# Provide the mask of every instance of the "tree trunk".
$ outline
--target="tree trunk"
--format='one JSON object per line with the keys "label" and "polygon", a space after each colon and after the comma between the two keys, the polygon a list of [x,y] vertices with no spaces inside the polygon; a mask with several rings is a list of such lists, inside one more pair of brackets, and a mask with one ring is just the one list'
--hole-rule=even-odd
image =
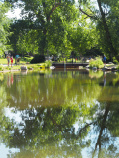
{"label": "tree trunk", "polygon": [[110,60],[111,58],[111,61],[113,56],[117,56],[117,53],[113,46],[111,37],[108,26],[107,25],[106,18],[105,17],[105,13],[104,13],[102,8],[101,5],[101,0],[97,0],[97,1],[99,8],[99,9],[101,13],[103,26],[104,26],[105,34],[107,42],[107,46],[109,51]]}
{"label": "tree trunk", "polygon": [[[41,55],[45,55],[45,50],[47,42],[46,41],[46,36],[47,30],[45,27],[43,30],[43,37],[41,37],[42,39],[40,42],[42,43],[39,43],[38,50],[39,54]],[[60,6],[61,3],[60,2],[58,3],[55,2],[55,3],[52,8],[49,14],[46,15],[47,23],[48,24],[50,22],[51,16],[56,8],[59,6]],[[46,5],[45,2],[42,3],[44,9],[45,7],[46,9]],[[38,16],[38,18],[39,18],[39,17]],[[44,20],[44,22],[45,22],[45,21]]]}

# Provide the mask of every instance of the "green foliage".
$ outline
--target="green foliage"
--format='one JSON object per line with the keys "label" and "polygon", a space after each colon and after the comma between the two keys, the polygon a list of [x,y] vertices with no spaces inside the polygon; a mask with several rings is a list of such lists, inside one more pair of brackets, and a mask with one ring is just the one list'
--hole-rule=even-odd
{"label": "green foliage", "polygon": [[[74,2],[76,1],[68,0],[61,1],[43,0],[28,0],[30,1],[22,0],[15,0],[17,1],[12,1],[11,4],[15,3],[14,4],[21,7],[24,11],[23,10],[22,20],[15,21],[11,26],[11,30],[13,33],[11,37],[10,36],[11,43],[15,52],[19,51],[21,53],[31,52],[33,53],[46,54],[47,50],[53,54],[56,54],[61,51],[70,52],[66,50],[71,48],[68,44],[68,28],[73,26],[74,28],[76,19],[78,19],[78,9],[75,7]],[[5,0],[8,1],[10,0]]]}
{"label": "green foliage", "polygon": [[[16,152],[8,154],[9,157],[30,157],[35,157],[37,153],[37,157],[76,157],[80,158],[82,157],[80,152],[87,151],[84,149],[88,149],[92,152],[86,152],[87,155],[91,157],[97,157],[98,151],[101,152],[98,157],[110,158],[117,157],[118,147],[117,140],[115,140],[119,135],[119,108],[118,104],[119,100],[118,93],[119,88],[116,86],[111,86],[112,80],[110,77],[117,79],[117,85],[118,85],[119,75],[116,77],[117,74],[110,73],[112,74],[107,73],[107,82],[110,86],[101,87],[100,84],[104,78],[98,79],[93,79],[91,80],[88,74],[78,71],[56,72],[49,74],[42,73],[34,73],[26,75],[24,77],[19,74],[14,74],[14,81],[13,85],[10,81],[11,81],[12,73],[4,74],[5,76],[4,82],[0,82],[0,122],[1,126],[0,131],[0,136],[1,142],[12,148],[17,147],[21,152]],[[102,144],[102,148],[97,148]],[[92,77],[95,75],[91,73]],[[36,66],[40,66],[38,63]],[[93,103],[91,103],[93,99]]]}
{"label": "green foliage", "polygon": [[102,60],[98,58],[96,60],[92,59],[90,60],[89,65],[92,69],[92,67],[103,68],[104,66],[104,64]]}
{"label": "green foliage", "polygon": [[7,50],[7,38],[9,34],[9,29],[10,21],[7,17],[6,14],[8,11],[9,5],[6,3],[1,3],[0,1],[0,54],[4,54],[2,53]]}
{"label": "green foliage", "polygon": [[29,62],[34,58],[32,57],[23,57],[23,59],[22,57],[20,61]]}
{"label": "green foliage", "polygon": [[113,57],[113,63],[118,64],[119,63],[115,57]]}
{"label": "green foliage", "polygon": [[36,54],[32,60],[31,59],[30,63],[43,63],[45,60],[45,56],[43,55]]}
{"label": "green foliage", "polygon": [[52,62],[48,60],[46,61],[45,62],[43,65],[44,66],[47,68],[49,68],[52,64]]}
{"label": "green foliage", "polygon": [[33,28],[31,20],[27,20],[27,19],[25,20],[16,20],[12,23],[11,24],[10,26],[12,34],[10,34],[9,39],[9,44],[13,45],[12,46],[12,48],[15,53],[20,52],[18,53],[22,55],[23,56],[28,55],[27,51],[28,52],[32,52],[32,54],[38,53],[37,52],[38,48],[37,43],[37,31],[33,29],[32,31],[32,27]]}
{"label": "green foliage", "polygon": [[91,70],[89,72],[89,76],[92,78],[101,78],[103,75],[103,71],[102,70],[94,72],[95,71]]}
{"label": "green foliage", "polygon": [[117,69],[119,72],[119,66],[118,64]]}
{"label": "green foliage", "polygon": [[[118,17],[119,11],[119,5],[118,0],[112,0],[114,1],[106,0],[98,0],[94,1],[90,0],[79,0],[80,11],[84,14],[84,16],[88,17],[90,20],[90,21],[94,23],[94,27],[96,27],[96,31],[95,38],[97,38],[99,47],[101,48],[103,52],[105,52],[108,58],[112,61],[113,56],[115,56],[117,60],[119,60],[118,55],[119,57],[119,32],[118,25],[119,21]],[[83,4],[83,8],[82,6]]]}
{"label": "green foliage", "polygon": [[[106,0],[98,1],[93,2],[92,0],[79,0],[80,12],[78,10],[74,5],[74,1],[68,0],[61,1],[43,0],[14,0],[16,1],[5,0],[19,7],[23,10],[22,15],[22,20],[18,20],[13,22],[11,29],[12,33],[10,37],[10,43],[14,51],[14,52],[18,52],[21,54],[25,54],[28,52],[43,54],[47,54],[62,55],[69,56],[72,50],[76,51],[77,55],[82,54],[86,51],[94,47],[98,47],[105,52],[108,57],[111,58],[118,55],[119,49],[119,32],[118,25],[119,21],[118,17],[119,11],[119,4],[117,0],[114,0],[114,2],[110,2],[110,0]],[[104,7],[106,9],[100,9]]]}
{"label": "green foliage", "polygon": [[0,65],[0,71],[4,71],[2,70],[4,69],[2,65]]}
{"label": "green foliage", "polygon": [[[4,76],[3,73],[0,73],[0,81],[3,81],[4,80]],[[0,69],[0,71],[1,71],[1,70]]]}

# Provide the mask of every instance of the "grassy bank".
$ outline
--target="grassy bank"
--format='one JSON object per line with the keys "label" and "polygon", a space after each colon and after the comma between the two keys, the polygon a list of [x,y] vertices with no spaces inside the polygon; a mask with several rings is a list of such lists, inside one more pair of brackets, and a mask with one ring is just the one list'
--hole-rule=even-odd
{"label": "grassy bank", "polygon": [[15,58],[13,64],[12,68],[11,66],[11,62],[8,67],[7,65],[8,63],[7,64],[7,59],[0,59],[0,72],[3,72],[8,71],[6,72],[11,71],[20,71],[21,70],[21,66],[25,67],[26,65],[28,71],[29,70],[36,70],[48,68],[52,65],[52,62],[50,61],[46,61],[45,63],[31,64],[30,65],[30,60],[33,58],[28,59],[30,58],[25,59],[27,58],[22,58],[24,59],[20,60],[20,64],[19,62],[17,66],[15,63]]}
{"label": "grassy bank", "polygon": [[[33,58],[34,57],[27,58],[29,57],[23,57],[25,58],[21,58],[20,63],[20,64],[24,64],[23,63],[25,64],[28,63],[30,63],[30,62]],[[7,59],[5,58],[0,58],[0,64],[4,64],[2,65],[7,64]],[[13,64],[15,64],[15,58],[13,58]]]}

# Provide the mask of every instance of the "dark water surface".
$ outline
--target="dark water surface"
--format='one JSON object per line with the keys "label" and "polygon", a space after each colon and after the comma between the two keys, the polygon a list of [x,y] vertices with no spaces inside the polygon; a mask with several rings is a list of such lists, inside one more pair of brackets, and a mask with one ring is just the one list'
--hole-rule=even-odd
{"label": "dark water surface", "polygon": [[96,72],[84,70],[72,70],[62,71],[52,70],[54,71],[19,73],[14,73],[0,74],[0,158],[94,158],[119,158],[119,73],[113,73],[111,72],[105,73],[101,71]]}

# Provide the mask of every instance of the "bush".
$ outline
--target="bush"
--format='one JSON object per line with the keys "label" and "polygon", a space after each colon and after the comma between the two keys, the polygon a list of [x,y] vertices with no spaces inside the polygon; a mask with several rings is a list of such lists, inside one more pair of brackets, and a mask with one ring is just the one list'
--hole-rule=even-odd
{"label": "bush", "polygon": [[41,63],[45,62],[45,56],[43,55],[36,54],[32,60],[31,59],[30,63]]}
{"label": "bush", "polygon": [[103,68],[104,66],[104,65],[103,61],[99,58],[98,58],[95,60],[91,59],[89,63],[89,65],[92,69],[92,67]]}
{"label": "bush", "polygon": [[113,63],[118,64],[118,62],[116,58],[114,56],[113,58]]}
{"label": "bush", "polygon": [[49,68],[52,64],[52,62],[50,61],[44,61],[46,62],[42,65],[45,66],[47,68]]}

